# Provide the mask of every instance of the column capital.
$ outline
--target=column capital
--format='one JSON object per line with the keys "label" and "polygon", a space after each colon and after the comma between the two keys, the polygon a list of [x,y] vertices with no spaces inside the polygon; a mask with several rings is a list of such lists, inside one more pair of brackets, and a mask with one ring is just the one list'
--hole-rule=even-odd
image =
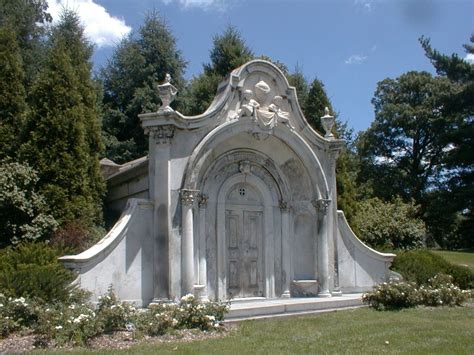
{"label": "column capital", "polygon": [[329,209],[329,208],[331,201],[330,199],[318,199],[312,201],[313,206],[319,211],[326,215]]}
{"label": "column capital", "polygon": [[285,200],[281,199],[280,201],[279,199],[279,207],[282,212],[288,212],[290,211],[290,207],[288,202]]}
{"label": "column capital", "polygon": [[196,200],[197,194],[199,190],[183,189],[181,189],[180,192],[180,199],[182,204],[186,206],[192,206]]}
{"label": "column capital", "polygon": [[146,135],[150,135],[154,140],[157,145],[162,144],[171,144],[171,142],[174,136],[175,128],[173,125],[161,125],[163,126],[159,126],[147,127],[144,130],[144,131]]}
{"label": "column capital", "polygon": [[206,208],[207,206],[208,201],[209,197],[208,195],[200,193],[199,192],[197,196],[198,202],[198,206],[201,208]]}

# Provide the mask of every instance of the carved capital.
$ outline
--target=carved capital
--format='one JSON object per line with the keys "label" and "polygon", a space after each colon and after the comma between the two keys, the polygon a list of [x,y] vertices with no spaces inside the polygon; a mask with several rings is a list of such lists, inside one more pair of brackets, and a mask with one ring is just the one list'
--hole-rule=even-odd
{"label": "carved capital", "polygon": [[198,196],[198,206],[201,208],[205,208],[207,207],[208,199],[209,199],[208,195],[203,194],[199,193]]}
{"label": "carved capital", "polygon": [[196,196],[198,192],[197,190],[183,189],[180,190],[180,195],[181,203],[186,206],[191,206],[193,205],[195,200],[196,200]]}
{"label": "carved capital", "polygon": [[171,125],[162,125],[164,126],[159,126],[149,127],[145,128],[145,134],[152,136],[156,144],[170,144],[174,135],[175,127]]}
{"label": "carved capital", "polygon": [[280,200],[279,203],[279,208],[280,208],[282,212],[289,212],[290,208],[288,202],[285,200]]}
{"label": "carved capital", "polygon": [[317,199],[319,200],[315,200],[312,202],[314,207],[319,211],[326,215],[329,209],[329,208],[331,201],[330,199]]}

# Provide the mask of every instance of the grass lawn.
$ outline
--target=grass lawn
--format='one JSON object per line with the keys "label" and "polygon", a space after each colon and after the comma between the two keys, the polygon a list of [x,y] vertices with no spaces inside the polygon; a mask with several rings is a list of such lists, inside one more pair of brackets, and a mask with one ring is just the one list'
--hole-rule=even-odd
{"label": "grass lawn", "polygon": [[443,257],[448,261],[452,263],[457,264],[466,265],[473,270],[474,270],[474,252],[464,252],[452,251],[436,250],[432,250],[432,252]]}
{"label": "grass lawn", "polygon": [[[231,335],[223,338],[198,341],[190,343],[172,343],[156,345],[143,344],[135,346],[127,350],[102,352],[106,354],[154,354],[158,353],[201,354],[277,354],[330,353],[364,354],[393,353],[446,354],[474,354],[474,303],[461,308],[420,308],[391,312],[379,312],[368,308],[354,309],[316,315],[279,319],[242,322]],[[87,351],[75,351],[67,354],[81,354]]]}

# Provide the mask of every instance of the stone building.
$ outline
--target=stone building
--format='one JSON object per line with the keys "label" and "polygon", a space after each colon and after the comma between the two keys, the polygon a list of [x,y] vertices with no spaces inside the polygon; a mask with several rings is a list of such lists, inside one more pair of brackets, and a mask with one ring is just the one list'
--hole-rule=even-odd
{"label": "stone building", "polygon": [[393,255],[376,252],[365,245],[353,234],[342,212],[337,210],[335,164],[344,142],[330,134],[335,119],[326,111],[322,119],[327,134],[323,137],[309,126],[298,104],[295,88],[291,87],[279,69],[269,62],[254,60],[234,70],[219,87],[214,101],[202,115],[186,117],[169,106],[177,92],[169,78],[157,89],[163,104],[158,112],[140,115],[142,126],[149,138],[149,156],[121,165],[104,160],[104,168],[108,175],[108,206],[123,213],[113,228],[99,243],[79,255],[62,257],[62,261],[78,273],[78,283],[97,297],[112,285],[120,298],[143,306],[155,301],[166,301],[191,293],[202,299],[253,298],[283,298],[307,296],[330,297],[335,294],[367,291],[377,283],[388,279]]}

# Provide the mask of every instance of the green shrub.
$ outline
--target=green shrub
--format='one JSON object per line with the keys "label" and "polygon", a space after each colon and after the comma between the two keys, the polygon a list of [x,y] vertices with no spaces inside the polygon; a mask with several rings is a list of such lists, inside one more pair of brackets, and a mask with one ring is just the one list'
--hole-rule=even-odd
{"label": "green shrub", "polygon": [[374,292],[363,294],[362,300],[370,306],[378,310],[390,310],[414,307],[420,303],[420,296],[415,283],[409,282],[395,282],[385,283],[385,282],[375,287]]}
{"label": "green shrub", "polygon": [[453,284],[451,275],[438,274],[428,280],[427,284],[419,287],[413,282],[397,281],[387,283],[383,283],[375,287],[373,291],[365,294],[362,297],[363,302],[378,310],[393,310],[412,307],[419,305],[432,306],[450,306],[461,305],[473,296],[470,290],[462,290]]}
{"label": "green shrub", "polygon": [[398,253],[392,265],[392,269],[400,273],[405,280],[415,282],[420,285],[427,284],[429,280],[439,273],[447,274],[453,276],[453,283],[463,289],[467,289],[474,288],[474,272],[467,267],[459,265],[452,264],[440,256],[426,250],[415,250]]}
{"label": "green shrub", "polygon": [[353,220],[353,226],[355,231],[362,240],[371,246],[378,249],[412,249],[422,246],[426,231],[424,222],[417,217],[418,207],[411,203],[405,203],[399,197],[390,202],[385,202],[377,198],[373,198],[361,202],[356,215]]}
{"label": "green shrub", "polygon": [[120,302],[114,293],[112,287],[110,287],[106,295],[99,297],[99,301],[97,311],[97,317],[103,332],[108,333],[119,330],[126,330],[128,325],[130,324],[135,314],[136,310],[132,305],[126,302]]}
{"label": "green shrub", "polygon": [[11,162],[1,161],[0,164],[0,247],[25,241],[43,240],[51,235],[58,225],[54,218],[49,214],[45,212],[47,208],[44,197],[37,190],[38,177],[36,171],[29,166]]}
{"label": "green shrub", "polygon": [[0,290],[7,295],[14,297],[20,297],[39,298],[45,302],[64,301],[68,299],[70,291],[74,288],[70,285],[75,277],[73,273],[66,269],[58,260],[59,251],[44,243],[32,243],[28,244],[24,244],[14,247],[8,247],[0,251]]}

